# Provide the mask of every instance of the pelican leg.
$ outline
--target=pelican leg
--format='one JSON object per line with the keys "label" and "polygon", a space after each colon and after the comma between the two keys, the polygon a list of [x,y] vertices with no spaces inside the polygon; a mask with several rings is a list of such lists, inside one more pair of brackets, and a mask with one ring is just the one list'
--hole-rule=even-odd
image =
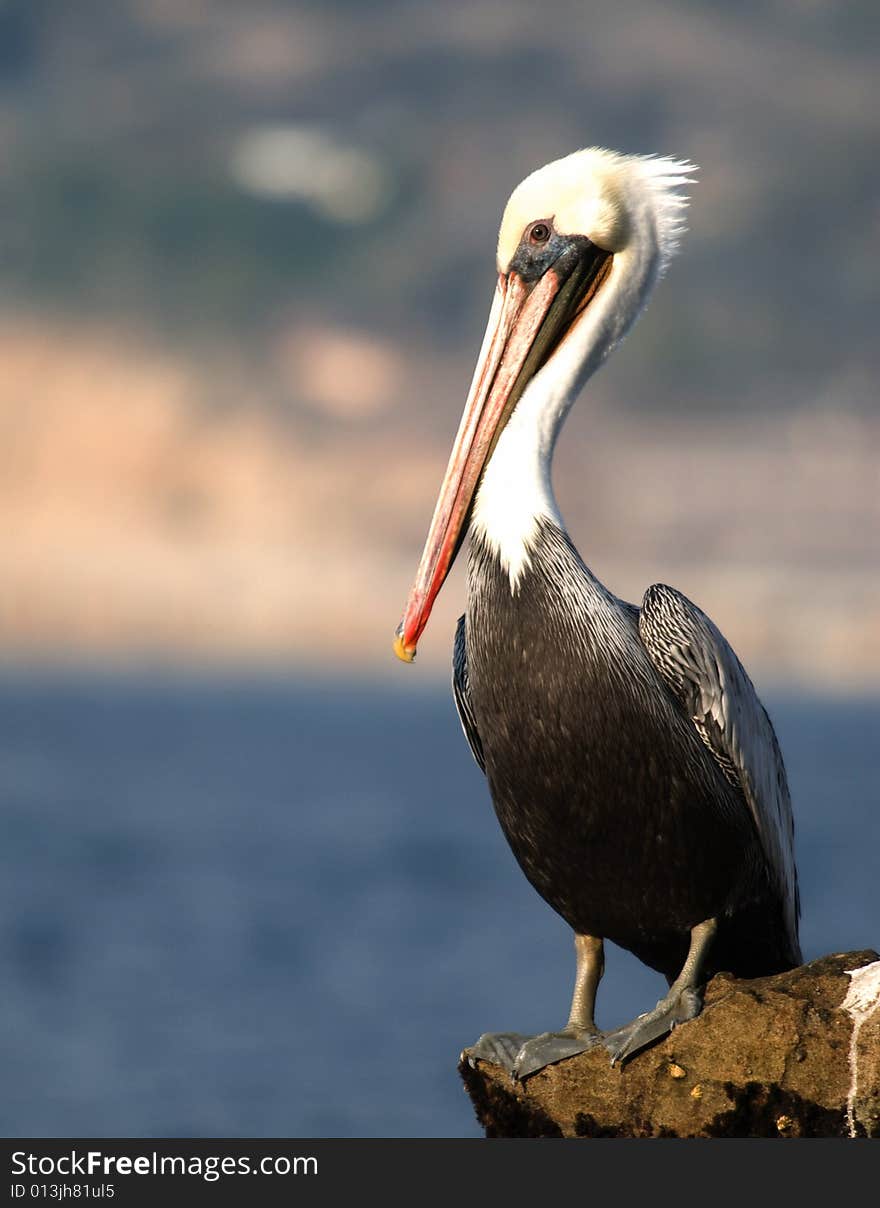
{"label": "pelican leg", "polygon": [[717,930],[717,919],[711,918],[692,927],[689,951],[681,971],[664,998],[660,1000],[652,1011],[642,1014],[628,1025],[603,1035],[602,1042],[611,1054],[612,1065],[624,1060],[653,1041],[666,1035],[676,1026],[696,1017],[702,1009],[702,967]]}
{"label": "pelican leg", "polygon": [[594,1012],[597,989],[604,970],[604,949],[602,938],[585,935],[575,935],[576,975],[569,1020],[562,1030],[529,1037],[517,1033],[483,1034],[475,1045],[465,1050],[463,1054],[472,1063],[478,1058],[501,1066],[515,1078],[523,1078],[547,1066],[587,1050],[599,1042],[601,1037],[594,1020]]}
{"label": "pelican leg", "polygon": [[517,1055],[512,1073],[515,1078],[522,1079],[545,1067],[585,1051],[599,1042],[600,1036],[595,1023],[594,1012],[597,989],[604,970],[604,946],[601,938],[587,935],[575,935],[576,975],[569,1019],[565,1027],[557,1032],[547,1032],[525,1041]]}

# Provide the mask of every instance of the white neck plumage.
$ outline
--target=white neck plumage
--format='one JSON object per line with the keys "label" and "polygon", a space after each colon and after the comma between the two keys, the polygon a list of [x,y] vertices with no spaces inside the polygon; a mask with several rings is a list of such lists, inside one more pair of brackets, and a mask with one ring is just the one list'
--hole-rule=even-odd
{"label": "white neck plumage", "polygon": [[614,255],[608,278],[552,356],[527,387],[504,428],[485,471],[475,500],[470,525],[495,552],[509,575],[512,591],[516,591],[536,537],[539,518],[546,518],[564,528],[551,482],[552,457],[557,437],[567,413],[585,383],[625,335],[648,300],[663,262],[655,225],[647,212],[636,226],[626,248]]}

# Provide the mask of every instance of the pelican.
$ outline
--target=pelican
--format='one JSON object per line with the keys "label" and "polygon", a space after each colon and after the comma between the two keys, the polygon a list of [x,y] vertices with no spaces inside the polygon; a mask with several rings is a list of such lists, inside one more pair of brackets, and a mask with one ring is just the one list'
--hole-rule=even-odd
{"label": "pelican", "polygon": [[[526,878],[573,929],[577,972],[567,1025],[533,1037],[514,1032],[486,1033],[465,1054],[496,1062],[520,1079],[600,1043],[620,1062],[700,1013],[705,980],[722,968],[744,978],[771,974],[801,964],[792,809],[783,760],[771,721],[737,655],[708,616],[677,590],[661,583],[648,587],[640,607],[619,599],[592,574],[567,534],[551,485],[551,460],[560,427],[582,387],[629,330],[678,247],[694,165],[668,158],[627,156],[592,147],[546,165],[517,185],[504,210],[497,246],[498,281],[476,368],[411,593],[394,642],[395,654],[409,663],[466,531],[470,537],[466,611],[457,624],[453,661],[453,693],[465,735],[487,780],[500,826]],[[614,1031],[599,1033],[593,1016],[607,938],[665,976],[670,989],[654,1008]]]}

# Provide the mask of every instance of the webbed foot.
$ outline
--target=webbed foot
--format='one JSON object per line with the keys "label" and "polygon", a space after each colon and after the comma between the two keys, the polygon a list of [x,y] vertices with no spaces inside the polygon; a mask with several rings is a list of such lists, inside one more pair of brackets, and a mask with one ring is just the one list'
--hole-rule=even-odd
{"label": "webbed foot", "polygon": [[487,1033],[480,1036],[475,1044],[463,1050],[461,1059],[467,1059],[472,1068],[478,1059],[500,1066],[513,1076],[517,1056],[523,1046],[529,1039],[527,1035],[516,1033]]}
{"label": "webbed foot", "polygon": [[660,1000],[652,1011],[642,1014],[626,1026],[603,1034],[602,1042],[611,1055],[611,1066],[624,1060],[649,1044],[671,1032],[673,1028],[699,1015],[702,1008],[702,994],[696,988],[688,987],[674,994],[670,993],[664,999]]}
{"label": "webbed foot", "polygon": [[547,1032],[526,1040],[518,1052],[513,1071],[514,1078],[522,1079],[548,1066],[584,1052],[598,1044],[602,1039],[597,1030],[564,1030],[559,1032]]}

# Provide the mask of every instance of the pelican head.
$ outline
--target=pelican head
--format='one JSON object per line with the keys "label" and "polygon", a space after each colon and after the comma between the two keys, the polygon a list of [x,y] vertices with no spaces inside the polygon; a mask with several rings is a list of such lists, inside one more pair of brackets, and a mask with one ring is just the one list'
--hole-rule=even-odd
{"label": "pelican head", "polygon": [[414,584],[394,644],[395,654],[411,663],[434,603],[464,538],[476,493],[499,441],[525,394],[540,414],[532,436],[547,466],[560,423],[581,387],[631,326],[678,245],[686,199],[682,191],[695,167],[687,162],[655,157],[629,157],[593,147],[550,163],[529,176],[515,188],[504,210],[497,245],[498,281],[481,350]]}

